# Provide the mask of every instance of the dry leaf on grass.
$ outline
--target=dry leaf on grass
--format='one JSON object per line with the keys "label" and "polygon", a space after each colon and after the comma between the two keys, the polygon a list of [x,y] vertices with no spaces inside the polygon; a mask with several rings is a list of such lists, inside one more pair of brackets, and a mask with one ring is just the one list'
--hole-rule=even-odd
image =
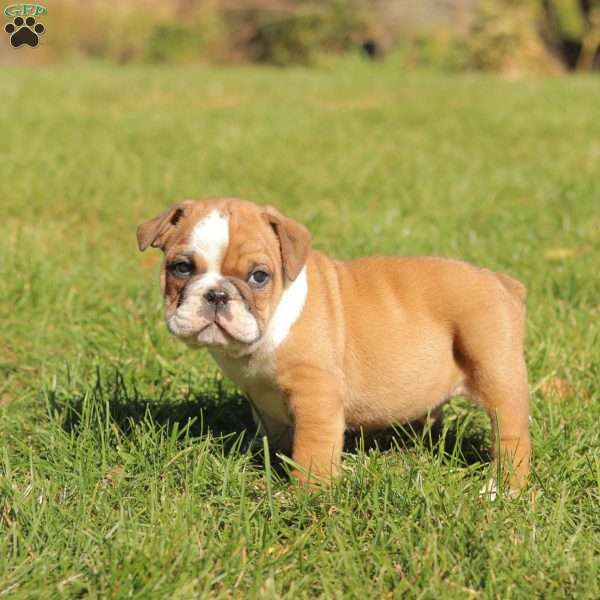
{"label": "dry leaf on grass", "polygon": [[564,260],[576,257],[584,253],[584,249],[580,248],[567,248],[561,247],[559,248],[549,248],[544,251],[544,257],[549,260]]}
{"label": "dry leaf on grass", "polygon": [[107,472],[100,482],[103,487],[113,486],[113,487],[117,485],[120,479],[124,476],[125,472],[124,467],[120,466],[115,466]]}
{"label": "dry leaf on grass", "polygon": [[549,378],[541,384],[540,389],[545,396],[550,396],[562,400],[566,398],[571,393],[571,386],[567,380],[556,376]]}

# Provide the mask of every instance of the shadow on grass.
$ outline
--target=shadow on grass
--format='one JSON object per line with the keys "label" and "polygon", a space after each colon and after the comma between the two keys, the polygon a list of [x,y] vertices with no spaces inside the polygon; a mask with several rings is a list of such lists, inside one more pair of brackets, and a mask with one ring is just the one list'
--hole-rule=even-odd
{"label": "shadow on grass", "polygon": [[[215,379],[203,394],[189,390],[183,397],[174,398],[163,395],[156,398],[143,398],[134,387],[126,385],[118,372],[113,381],[104,384],[98,374],[96,384],[88,393],[73,397],[60,396],[51,390],[47,394],[48,413],[67,431],[76,433],[85,427],[95,429],[110,424],[115,426],[125,435],[130,435],[140,424],[163,429],[167,435],[184,433],[191,438],[199,438],[209,434],[220,440],[225,453],[251,451],[256,462],[263,465],[262,445],[249,403],[242,394],[226,390],[220,379]],[[433,452],[443,452],[445,456],[466,465],[490,461],[490,453],[483,433],[477,429],[466,433],[457,420],[442,428],[438,425],[428,426],[420,424],[411,424],[382,431],[365,433],[347,432],[344,442],[344,452],[409,450],[421,445]],[[272,456],[273,466],[279,472],[282,462]]]}
{"label": "shadow on grass", "polygon": [[172,396],[164,392],[155,397],[146,397],[139,392],[134,384],[126,384],[121,374],[117,372],[110,380],[97,374],[94,386],[82,394],[70,395],[50,389],[45,393],[48,413],[53,419],[58,420],[65,431],[79,433],[85,428],[96,429],[110,423],[126,436],[131,435],[138,425],[143,424],[156,429],[164,429],[169,436],[176,430],[194,438],[205,436],[210,432],[215,437],[234,438],[243,433],[254,435],[256,429],[249,404],[242,394],[226,390],[219,378],[209,382],[205,392],[194,391],[190,388],[177,396]]}
{"label": "shadow on grass", "polygon": [[380,431],[366,433],[348,432],[345,438],[345,452],[351,452],[377,450],[385,452],[395,450],[409,450],[422,446],[431,452],[442,452],[448,460],[454,457],[460,464],[469,465],[490,462],[491,456],[488,442],[485,435],[481,430],[471,428],[465,433],[460,426],[460,422],[454,421],[443,426],[438,425],[428,426],[418,423],[412,423]]}

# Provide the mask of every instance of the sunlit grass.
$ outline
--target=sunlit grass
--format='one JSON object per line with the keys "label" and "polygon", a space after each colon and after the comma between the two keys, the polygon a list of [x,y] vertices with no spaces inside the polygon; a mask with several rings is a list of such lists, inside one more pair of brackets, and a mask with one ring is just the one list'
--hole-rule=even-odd
{"label": "sunlit grass", "polygon": [[[0,89],[0,402],[0,593],[12,597],[334,597],[599,597],[600,552],[599,364],[600,115],[595,78],[520,81],[401,72],[390,65],[364,65],[350,61],[339,68],[315,70],[81,67],[51,70],[4,69]],[[486,502],[477,493],[487,475],[487,419],[464,401],[448,406],[441,439],[405,433],[370,450],[349,441],[344,477],[332,490],[311,495],[294,492],[273,455],[267,472],[261,450],[249,451],[254,433],[247,405],[203,353],[193,353],[169,337],[162,322],[157,254],[136,252],[135,226],[177,200],[218,194],[236,195],[276,205],[310,227],[317,247],[339,258],[371,254],[436,254],[462,258],[518,276],[529,287],[528,358],[532,396],[534,471],[530,487],[518,499]]]}

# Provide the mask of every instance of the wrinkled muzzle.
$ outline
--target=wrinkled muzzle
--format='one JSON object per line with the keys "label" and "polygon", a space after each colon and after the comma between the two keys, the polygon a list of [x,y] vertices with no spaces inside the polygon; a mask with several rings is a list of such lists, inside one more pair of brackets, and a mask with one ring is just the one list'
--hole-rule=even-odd
{"label": "wrinkled muzzle", "polygon": [[190,280],[183,293],[182,298],[175,309],[167,309],[166,321],[169,331],[187,343],[194,346],[227,346],[233,344],[252,344],[260,338],[261,333],[259,323],[254,313],[251,295],[244,282],[210,273]]}

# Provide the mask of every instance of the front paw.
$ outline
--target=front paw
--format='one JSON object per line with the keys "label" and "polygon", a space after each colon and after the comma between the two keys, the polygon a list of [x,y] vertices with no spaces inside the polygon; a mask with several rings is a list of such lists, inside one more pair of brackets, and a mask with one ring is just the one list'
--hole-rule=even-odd
{"label": "front paw", "polygon": [[303,469],[293,469],[290,474],[291,481],[299,488],[311,492],[315,492],[328,488],[334,478],[332,476]]}
{"label": "front paw", "polygon": [[[488,500],[492,501],[496,500],[500,491],[497,484],[496,480],[492,478],[481,488],[479,492],[479,496]],[[509,486],[511,487],[505,487],[503,491],[505,497],[510,498],[516,498],[520,492],[520,488]]]}

